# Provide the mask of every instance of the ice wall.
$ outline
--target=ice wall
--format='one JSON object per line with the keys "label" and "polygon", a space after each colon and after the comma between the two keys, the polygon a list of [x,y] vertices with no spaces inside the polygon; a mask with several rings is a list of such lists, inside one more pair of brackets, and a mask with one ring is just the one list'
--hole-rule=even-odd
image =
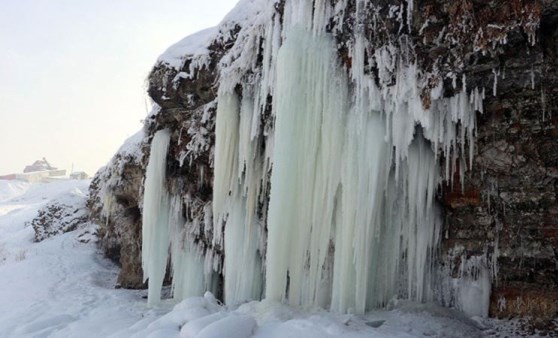
{"label": "ice wall", "polygon": [[[372,49],[372,43],[356,28],[348,41],[348,61],[341,61],[331,25],[342,22],[349,11],[346,0],[331,6],[329,1],[287,1],[281,13],[259,1],[245,2],[257,9],[241,26],[233,46],[221,60],[216,126],[211,246],[224,253],[224,267],[213,264],[211,256],[194,243],[195,230],[183,220],[183,206],[179,196],[162,198],[177,201],[158,210],[170,210],[170,224],[157,235],[151,234],[147,239],[156,243],[154,253],[162,263],[164,239],[156,240],[171,228],[170,242],[175,298],[182,298],[216,286],[216,273],[224,277],[224,302],[231,304],[263,297],[307,308],[319,306],[342,312],[362,313],[368,309],[384,305],[395,296],[420,301],[433,300],[436,281],[433,273],[441,223],[434,198],[442,177],[451,180],[456,169],[464,170],[472,159],[476,111],[482,111],[483,91],[464,87],[451,97],[444,97],[442,82],[430,89],[425,106],[423,76],[412,58],[412,46],[403,40]],[[366,1],[357,1],[355,19],[365,20]]]}
{"label": "ice wall", "polygon": [[[236,276],[259,276],[261,272],[259,264],[247,264],[239,268],[234,260],[226,258],[230,247],[234,247],[233,257],[245,258],[265,252],[265,297],[304,307],[328,307],[336,311],[362,313],[367,309],[384,305],[395,296],[421,301],[434,300],[434,267],[441,222],[435,203],[436,191],[443,176],[450,180],[459,163],[472,158],[476,110],[482,110],[482,91],[464,89],[453,97],[444,99],[440,85],[430,93],[431,104],[425,108],[420,94],[421,74],[407,54],[412,53],[411,46],[390,44],[370,54],[370,42],[356,30],[350,52],[352,66],[347,70],[341,63],[333,36],[325,31],[331,16],[344,15],[341,6],[331,7],[324,1],[306,2],[286,1],[282,22],[270,13],[265,23],[256,21],[250,31],[263,39],[262,66],[256,69],[249,53],[250,41],[258,41],[257,36],[247,41],[240,32],[244,50],[234,60],[224,60],[220,87],[216,150],[214,213],[216,219],[214,233],[224,232],[225,260],[225,295],[235,293],[227,285],[243,285],[251,289],[257,285],[240,283]],[[262,237],[244,230],[228,237],[227,232],[253,222],[254,208],[245,204],[250,191],[261,199],[268,182],[271,186],[268,213],[258,218],[267,226],[267,245],[259,248],[250,245],[247,239]],[[275,128],[262,134],[261,117],[271,113]],[[371,63],[378,69],[378,79],[365,71]],[[261,94],[272,94],[271,112],[262,103],[270,100]],[[226,297],[227,302],[240,301],[242,297]],[[265,229],[261,224],[254,228],[262,234]],[[363,3],[358,2],[357,11],[365,9]],[[445,171],[438,172],[443,158]],[[240,252],[250,252],[249,256],[236,256]],[[269,162],[273,169],[268,179]],[[259,293],[252,289],[252,298]]]}
{"label": "ice wall", "polygon": [[[393,163],[391,149],[394,141],[386,129],[386,115],[381,111],[359,104],[349,96],[349,81],[338,62],[333,39],[325,34],[311,32],[299,26],[290,30],[278,56],[275,98],[276,116],[275,141],[268,222],[268,245],[266,271],[266,297],[305,307],[328,306],[337,311],[363,313],[366,309],[384,305],[396,294],[422,301],[431,299],[429,277],[440,226],[439,215],[435,212],[434,197],[439,178],[434,152],[419,132],[411,131],[412,140],[405,150],[405,156]],[[395,131],[406,127],[409,121],[396,121]]]}

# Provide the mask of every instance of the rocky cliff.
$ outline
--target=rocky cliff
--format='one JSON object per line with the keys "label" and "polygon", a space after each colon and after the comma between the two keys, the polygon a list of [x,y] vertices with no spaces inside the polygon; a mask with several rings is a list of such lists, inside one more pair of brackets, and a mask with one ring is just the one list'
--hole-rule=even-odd
{"label": "rocky cliff", "polygon": [[[558,171],[558,2],[545,0],[482,1],[402,0],[369,1],[345,0],[340,2],[316,1],[305,19],[314,23],[311,29],[324,31],[335,39],[337,59],[352,81],[349,91],[359,97],[359,90],[374,88],[393,96],[402,83],[410,83],[424,113],[450,123],[440,137],[429,135],[431,125],[421,116],[411,124],[411,133],[422,133],[438,154],[443,181],[435,195],[443,217],[437,265],[446,282],[440,282],[438,301],[448,306],[455,306],[461,291],[443,292],[465,278],[479,279],[480,274],[487,273],[491,284],[490,311],[491,316],[530,315],[555,318],[558,314],[558,203],[556,199]],[[154,111],[147,117],[144,129],[116,154],[112,161],[96,175],[91,188],[90,210],[101,226],[101,244],[107,255],[123,265],[119,282],[126,287],[140,287],[144,284],[141,268],[141,225],[143,185],[150,141],[157,130],[168,129],[172,133],[167,161],[167,187],[170,193],[179,196],[186,229],[184,241],[191,242],[219,276],[215,291],[222,298],[224,254],[223,243],[217,239],[222,228],[214,227],[213,205],[214,201],[215,137],[219,92],[227,90],[241,98],[252,96],[258,98],[254,104],[258,108],[257,127],[250,132],[257,151],[253,157],[264,164],[255,206],[261,240],[257,250],[264,260],[266,256],[267,219],[275,121],[276,100],[272,86],[277,53],[287,34],[283,30],[295,16],[290,1],[268,1],[244,0],[218,27],[201,32],[172,46],[159,60],[149,76],[149,94],[155,103]],[[474,102],[472,115],[451,118],[452,111],[445,102],[461,93]],[[398,139],[393,139],[394,156],[402,156]],[[412,79],[406,70],[408,65],[416,67]],[[363,86],[360,77],[370,79],[371,85]]]}

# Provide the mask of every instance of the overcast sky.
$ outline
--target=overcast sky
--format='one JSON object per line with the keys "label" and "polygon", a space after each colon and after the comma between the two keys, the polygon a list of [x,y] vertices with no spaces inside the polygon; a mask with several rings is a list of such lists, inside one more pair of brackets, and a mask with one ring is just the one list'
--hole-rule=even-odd
{"label": "overcast sky", "polygon": [[83,170],[91,175],[108,161],[125,139],[141,128],[140,120],[146,116],[147,102],[145,91],[145,80],[157,57],[171,44],[199,30],[217,25],[238,0],[12,0],[0,0],[0,175],[21,172],[25,166],[45,156],[53,165],[63,169]]}

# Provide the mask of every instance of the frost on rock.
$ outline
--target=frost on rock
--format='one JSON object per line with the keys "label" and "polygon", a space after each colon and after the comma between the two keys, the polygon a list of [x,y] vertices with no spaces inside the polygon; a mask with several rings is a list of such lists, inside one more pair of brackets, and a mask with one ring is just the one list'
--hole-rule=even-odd
{"label": "frost on rock", "polygon": [[[118,193],[114,192],[127,185],[126,181],[130,179],[126,172],[130,166],[136,166],[141,167],[144,154],[143,149],[146,142],[146,138],[145,131],[142,129],[135,134],[127,139],[107,165],[98,171],[92,181],[91,190],[90,208],[97,212],[99,218],[108,224],[111,214],[116,214],[113,209],[118,207],[114,202]],[[154,107],[153,112],[159,110]]]}
{"label": "frost on rock", "polygon": [[[90,218],[99,225],[99,240],[105,254],[114,261],[120,264],[122,268],[118,278],[119,285],[124,287],[139,288],[143,286],[141,266],[141,243],[138,239],[141,235],[141,216],[140,205],[144,174],[145,170],[144,166],[147,150],[148,136],[143,128],[134,135],[128,138],[106,166],[100,169],[93,178],[90,187],[90,195],[87,205],[90,211]],[[160,109],[155,106],[151,114],[156,114]]]}
{"label": "frost on rock", "polygon": [[87,196],[77,188],[69,192],[55,198],[39,209],[38,214],[30,223],[35,233],[35,241],[39,242],[53,236],[75,230],[81,225],[85,223],[89,216],[86,206]]}

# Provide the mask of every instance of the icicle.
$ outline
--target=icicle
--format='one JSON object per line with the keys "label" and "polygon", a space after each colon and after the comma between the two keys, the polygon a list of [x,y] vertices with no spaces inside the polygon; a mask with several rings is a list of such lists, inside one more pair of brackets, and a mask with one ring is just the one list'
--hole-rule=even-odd
{"label": "icicle", "polygon": [[205,271],[203,258],[194,244],[194,238],[200,234],[191,231],[198,231],[199,225],[195,222],[189,227],[183,216],[183,210],[182,199],[178,196],[172,196],[170,208],[171,258],[173,299],[180,300],[190,297],[201,296],[207,291],[215,292],[213,270]]}
{"label": "icicle", "polygon": [[268,243],[266,277],[266,298],[281,300],[288,299],[291,304],[304,306],[327,305],[329,299],[322,299],[324,277],[322,273],[329,250],[335,196],[339,180],[339,165],[344,135],[343,124],[347,87],[347,80],[337,67],[334,43],[330,37],[314,36],[303,28],[292,28],[278,55],[276,93],[276,116],[274,159],[268,219]]}
{"label": "icicle", "polygon": [[152,141],[150,156],[146,171],[143,207],[142,248],[142,266],[144,273],[144,282],[148,279],[148,305],[155,305],[160,301],[161,289],[166,270],[167,264],[169,244],[169,219],[170,205],[169,196],[166,187],[166,161],[168,148],[170,140],[170,133],[167,129],[156,132]]}
{"label": "icicle", "polygon": [[263,177],[263,162],[258,148],[259,138],[252,138],[251,128],[254,124],[254,117],[259,119],[258,109],[248,87],[244,91],[241,103],[236,94],[228,92],[226,83],[220,91],[216,125],[216,151],[214,193],[214,241],[219,245],[224,245],[225,260],[224,264],[225,290],[225,302],[231,304],[249,300],[260,299],[263,287],[262,268],[260,253],[260,231],[257,216],[258,195]]}
{"label": "icicle", "polygon": [[469,258],[462,257],[462,262],[459,271],[460,278],[457,287],[457,307],[470,316],[488,317],[490,299],[491,287],[490,273],[488,267],[485,256],[473,256]]}
{"label": "icicle", "polygon": [[215,157],[214,184],[213,212],[214,220],[213,245],[223,246],[223,224],[226,219],[229,196],[236,187],[238,183],[238,158],[239,154],[238,143],[239,116],[240,104],[238,98],[234,93],[227,95],[220,95],[217,111]]}

